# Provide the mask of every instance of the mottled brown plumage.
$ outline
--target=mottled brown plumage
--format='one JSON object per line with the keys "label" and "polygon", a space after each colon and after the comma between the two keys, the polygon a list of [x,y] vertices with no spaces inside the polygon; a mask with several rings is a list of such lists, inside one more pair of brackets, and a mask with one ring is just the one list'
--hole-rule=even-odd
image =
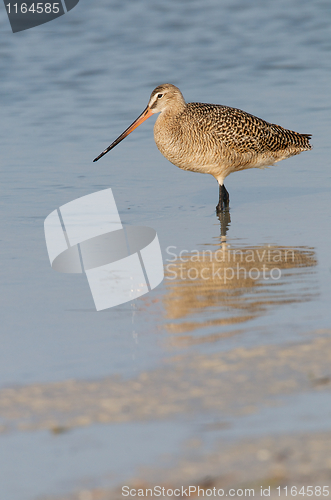
{"label": "mottled brown plumage", "polygon": [[307,134],[301,134],[267,122],[241,110],[221,105],[198,103],[186,103],[179,89],[170,83],[158,86],[152,93],[148,105],[140,117],[103,152],[93,161],[97,160],[117,144],[142,122],[154,113],[160,113],[154,127],[154,136],[157,147],[166,158],[181,169],[210,174],[216,178],[220,186],[220,199],[216,210],[221,210],[228,205],[229,197],[223,184],[224,180],[230,173],[250,168],[263,168],[312,148],[309,142],[311,135]]}

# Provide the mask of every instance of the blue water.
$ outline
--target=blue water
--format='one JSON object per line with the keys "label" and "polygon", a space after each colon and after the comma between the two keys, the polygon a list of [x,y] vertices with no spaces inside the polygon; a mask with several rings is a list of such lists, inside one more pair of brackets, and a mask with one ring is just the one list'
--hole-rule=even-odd
{"label": "blue water", "polygon": [[[166,3],[81,0],[71,12],[48,24],[13,35],[3,6],[0,21],[1,186],[1,325],[0,380],[1,387],[73,379],[96,379],[115,373],[128,378],[152,369],[177,353],[209,352],[264,343],[286,343],[312,331],[330,326],[331,274],[330,144],[331,4],[325,1],[286,0],[245,2],[241,0],[171,1]],[[57,207],[79,197],[111,186],[123,223],[151,226],[157,231],[165,260],[168,246],[192,251],[219,245],[220,225],[215,215],[218,192],[216,181],[210,176],[184,172],[167,162],[156,149],[152,135],[153,117],[96,164],[91,160],[115,139],[143,110],[154,87],[167,81],[180,87],[186,100],[218,103],[238,107],[272,122],[300,132],[313,134],[314,149],[262,171],[252,170],[230,176],[225,182],[231,198],[231,222],[226,241],[237,249],[270,245],[312,249],[316,263],[311,269],[295,269],[300,278],[284,277],[284,290],[299,300],[281,304],[272,303],[263,313],[241,325],[241,335],[211,343],[202,341],[207,335],[232,329],[208,325],[184,333],[202,342],[168,347],[173,337],[166,326],[171,322],[165,304],[173,288],[165,282],[146,297],[97,314],[85,276],[57,274],[49,265],[43,233],[43,219]],[[57,494],[61,489],[46,471],[42,491],[28,475],[22,476],[22,489],[29,481],[28,496],[23,496],[4,478],[4,498],[32,500],[39,494]],[[202,322],[227,314],[220,303],[176,320]],[[158,445],[161,455],[166,446],[168,430]],[[5,455],[9,445],[6,436],[0,438]],[[63,451],[60,461],[70,464],[70,456]],[[280,417],[286,430],[286,409]],[[26,436],[18,434],[11,439],[26,440]],[[273,297],[274,289],[268,289],[268,297]],[[35,454],[36,467],[41,459]]]}

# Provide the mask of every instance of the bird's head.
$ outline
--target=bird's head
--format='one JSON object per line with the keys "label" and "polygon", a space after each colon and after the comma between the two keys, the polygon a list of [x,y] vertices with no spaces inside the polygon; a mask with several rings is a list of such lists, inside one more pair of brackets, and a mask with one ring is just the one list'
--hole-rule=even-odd
{"label": "bird's head", "polygon": [[155,88],[152,93],[148,104],[145,109],[137,119],[105,150],[97,157],[93,161],[97,161],[126,137],[136,128],[147,119],[154,114],[165,111],[168,111],[173,113],[177,113],[183,110],[186,104],[184,99],[179,89],[175,86],[171,84],[164,84]]}
{"label": "bird's head", "polygon": [[151,112],[153,114],[165,111],[166,110],[176,110],[185,106],[185,101],[180,90],[175,86],[171,84],[162,84],[154,89],[152,93],[147,107]]}

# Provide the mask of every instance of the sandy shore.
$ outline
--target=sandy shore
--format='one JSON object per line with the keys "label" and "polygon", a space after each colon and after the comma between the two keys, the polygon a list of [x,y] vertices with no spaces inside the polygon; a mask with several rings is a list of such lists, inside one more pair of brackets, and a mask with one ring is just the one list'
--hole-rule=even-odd
{"label": "sandy shore", "polygon": [[[331,332],[319,331],[302,337],[302,341],[285,345],[267,345],[249,348],[238,348],[209,355],[198,354],[173,358],[159,368],[128,380],[116,377],[93,381],[69,380],[62,382],[5,388],[0,391],[0,403],[1,433],[7,433],[47,429],[54,434],[69,432],[74,428],[99,423],[131,422],[181,418],[212,415],[216,427],[231,426],[231,418],[257,413],[264,408],[282,405],[282,397],[321,392],[329,399],[331,386]],[[152,488],[157,485],[169,489],[193,486],[206,490],[254,489],[255,496],[260,496],[260,489],[270,487],[272,498],[279,498],[279,493],[285,494],[285,490],[274,490],[279,486],[327,486],[331,479],[331,432],[264,436],[237,440],[216,439],[213,451],[206,453],[197,445],[194,454],[189,451],[174,458],[174,466],[165,470],[156,464],[148,469],[140,470],[135,477],[127,477],[127,485],[133,488]],[[59,500],[99,500],[123,498],[120,488],[109,491],[99,490],[77,491],[68,496],[55,498]]]}

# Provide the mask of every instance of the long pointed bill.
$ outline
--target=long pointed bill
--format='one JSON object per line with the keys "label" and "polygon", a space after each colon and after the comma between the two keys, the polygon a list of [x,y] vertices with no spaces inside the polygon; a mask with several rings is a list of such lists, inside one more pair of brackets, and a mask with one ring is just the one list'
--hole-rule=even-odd
{"label": "long pointed bill", "polygon": [[98,156],[92,161],[94,162],[98,161],[98,160],[112,149],[118,144],[142,123],[146,120],[153,114],[149,107],[147,106],[140,116],[116,139],[113,143]]}

